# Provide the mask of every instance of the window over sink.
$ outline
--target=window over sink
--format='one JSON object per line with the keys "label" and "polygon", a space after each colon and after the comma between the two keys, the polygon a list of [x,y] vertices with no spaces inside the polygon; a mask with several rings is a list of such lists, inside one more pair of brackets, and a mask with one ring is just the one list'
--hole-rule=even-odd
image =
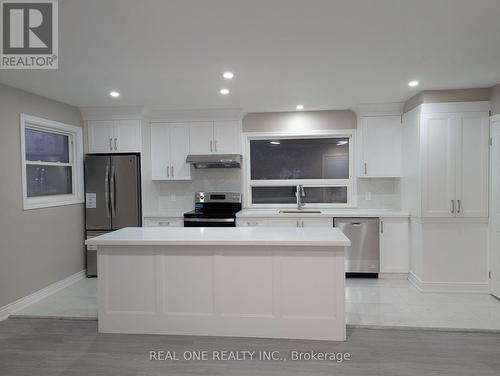
{"label": "window over sink", "polygon": [[247,156],[246,172],[247,190],[247,206],[257,207],[282,206],[295,206],[297,185],[303,185],[305,196],[301,201],[307,206],[322,206],[345,207],[351,205],[353,173],[352,169],[353,163],[352,130],[337,133],[335,132],[312,135],[246,134],[247,140],[246,152]]}

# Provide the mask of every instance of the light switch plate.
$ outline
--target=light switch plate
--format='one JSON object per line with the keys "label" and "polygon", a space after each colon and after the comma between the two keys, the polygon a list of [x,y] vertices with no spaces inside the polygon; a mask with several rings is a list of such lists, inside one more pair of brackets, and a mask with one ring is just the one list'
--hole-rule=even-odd
{"label": "light switch plate", "polygon": [[371,192],[365,192],[365,200],[367,201],[371,201]]}

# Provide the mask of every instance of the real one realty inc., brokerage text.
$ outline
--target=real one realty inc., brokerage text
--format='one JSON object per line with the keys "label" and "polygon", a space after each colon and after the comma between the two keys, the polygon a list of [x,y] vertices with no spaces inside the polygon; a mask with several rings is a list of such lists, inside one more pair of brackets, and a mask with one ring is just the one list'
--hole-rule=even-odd
{"label": "real one realty inc., brokerage text", "polygon": [[189,350],[180,352],[165,350],[158,350],[154,351],[149,351],[149,360],[152,361],[255,361],[253,360],[262,361],[324,361],[340,363],[351,360],[351,354],[342,352],[301,351],[293,350],[289,351],[285,354],[279,351],[275,351],[233,350]]}

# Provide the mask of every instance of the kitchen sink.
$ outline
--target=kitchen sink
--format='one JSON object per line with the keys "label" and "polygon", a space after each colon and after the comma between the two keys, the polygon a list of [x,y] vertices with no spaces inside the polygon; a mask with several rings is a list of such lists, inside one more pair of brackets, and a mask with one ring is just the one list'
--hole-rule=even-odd
{"label": "kitchen sink", "polygon": [[320,214],[322,213],[321,210],[309,210],[303,209],[305,210],[300,210],[294,209],[296,210],[280,210],[279,213],[282,214]]}

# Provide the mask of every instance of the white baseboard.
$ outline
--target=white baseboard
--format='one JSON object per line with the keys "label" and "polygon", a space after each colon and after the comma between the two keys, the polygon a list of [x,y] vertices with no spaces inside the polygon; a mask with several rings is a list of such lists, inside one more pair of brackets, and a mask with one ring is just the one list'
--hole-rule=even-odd
{"label": "white baseboard", "polygon": [[398,280],[408,280],[410,274],[406,273],[386,272],[382,272],[384,273],[379,273],[379,279]]}
{"label": "white baseboard", "polygon": [[51,295],[69,286],[86,277],[86,271],[82,270],[64,279],[54,283],[48,286],[29,295],[19,299],[0,308],[0,321],[7,319],[10,315],[25,308],[26,307]]}
{"label": "white baseboard", "polygon": [[421,280],[418,276],[411,272],[410,271],[408,279],[412,285],[416,287],[420,291],[424,292],[443,293],[466,293],[489,294],[489,287],[487,282],[482,283],[480,282],[454,282],[432,281],[425,281]]}

